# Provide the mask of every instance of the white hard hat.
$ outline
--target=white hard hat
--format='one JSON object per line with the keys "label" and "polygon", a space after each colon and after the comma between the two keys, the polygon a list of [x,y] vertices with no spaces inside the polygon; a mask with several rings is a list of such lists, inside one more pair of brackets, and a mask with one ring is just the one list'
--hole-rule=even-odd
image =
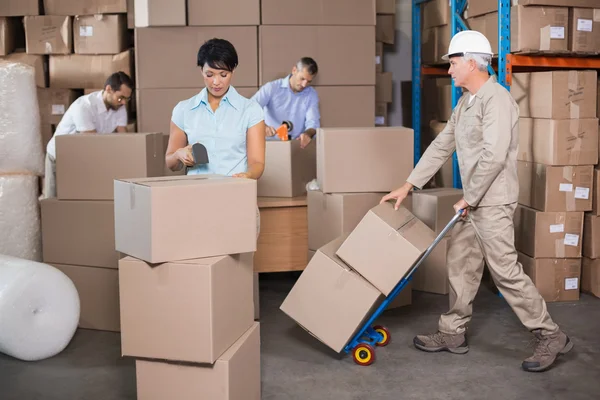
{"label": "white hard hat", "polygon": [[463,55],[467,53],[472,53],[485,54],[493,56],[493,54],[489,40],[480,32],[471,30],[466,30],[457,33],[452,37],[447,54],[442,57],[442,59],[447,61],[452,56]]}

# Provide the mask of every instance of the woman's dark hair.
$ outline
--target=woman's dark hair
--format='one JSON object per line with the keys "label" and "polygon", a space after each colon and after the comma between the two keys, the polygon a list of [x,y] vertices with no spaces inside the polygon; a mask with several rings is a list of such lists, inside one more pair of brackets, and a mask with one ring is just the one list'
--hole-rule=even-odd
{"label": "woman's dark hair", "polygon": [[197,59],[197,65],[202,68],[205,64],[211,68],[225,70],[232,72],[238,65],[238,56],[235,48],[228,40],[215,38],[207,41],[199,48]]}
{"label": "woman's dark hair", "polygon": [[105,83],[104,87],[110,85],[110,86],[114,92],[120,90],[122,85],[124,85],[133,90],[134,86],[133,80],[125,72],[120,71],[115,73],[114,73],[108,77]]}

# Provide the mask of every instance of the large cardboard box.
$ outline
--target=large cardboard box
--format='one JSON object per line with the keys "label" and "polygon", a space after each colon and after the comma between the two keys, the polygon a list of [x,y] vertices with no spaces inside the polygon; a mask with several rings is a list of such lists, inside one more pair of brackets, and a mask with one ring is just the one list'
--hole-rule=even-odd
{"label": "large cardboard box", "polygon": [[[198,50],[204,42],[215,37],[229,40],[235,47],[241,64],[236,70],[231,82],[234,86],[247,87],[256,87],[258,74],[258,58],[257,27],[248,26],[244,27],[168,27],[136,29],[135,40],[137,89],[158,88],[188,88],[202,82],[201,70],[197,67],[197,56]],[[173,73],[173,61],[178,65],[177,73]],[[294,60],[288,67],[289,71],[297,60]],[[156,54],[161,54],[160,58],[156,59]]]}
{"label": "large cardboard box", "polygon": [[[306,0],[302,7],[298,7],[297,1],[292,0],[262,0],[261,5],[261,9],[262,25],[350,25],[352,26],[363,25],[375,26],[376,5],[374,0]],[[258,7],[258,0],[256,0],[256,6]],[[242,0],[242,2],[247,2],[247,0]],[[258,22],[254,25],[260,25]],[[258,8],[256,14],[258,15]]]}
{"label": "large cardboard box", "polygon": [[307,195],[308,209],[308,248],[315,251],[337,238],[352,231],[368,211],[379,203],[381,199],[386,193],[344,193],[326,194],[320,191],[309,191]]}
{"label": "large cardboard box", "polygon": [[[138,130],[144,132],[160,132],[166,135],[170,134],[170,123],[174,107],[180,102],[188,99],[200,93],[203,88],[162,88],[160,89],[146,89],[136,90],[136,98]],[[257,87],[235,87],[239,94],[247,98],[251,98],[257,91]]]}
{"label": "large cardboard box", "polygon": [[376,101],[386,103],[392,103],[393,99],[393,74],[390,72],[385,72],[376,75]]}
{"label": "large cardboard box", "polygon": [[80,300],[80,318],[78,326],[85,329],[119,332],[120,328],[119,299],[119,286],[118,271],[114,269],[91,267],[74,265],[54,264],[53,262],[52,266],[58,269],[66,275],[74,284],[78,292]]}
{"label": "large cardboard box", "polygon": [[58,124],[62,118],[62,117],[71,104],[77,99],[78,95],[76,91],[68,89],[38,88],[37,93],[38,100],[40,111],[41,122],[48,124]]}
{"label": "large cardboard box", "polygon": [[[596,53],[600,52],[600,10],[588,8],[569,8],[569,50],[575,52],[592,53]],[[600,6],[600,1],[598,5]]]}
{"label": "large cardboard box", "polygon": [[118,267],[119,253],[115,250],[114,215],[114,201],[68,201],[51,198],[40,201],[41,209],[42,237],[43,247],[43,259],[44,263],[75,265],[116,269]]}
{"label": "large cardboard box", "polygon": [[599,146],[598,129],[598,118],[580,119],[545,119],[519,118],[519,145],[518,160],[553,165],[594,165],[598,163]]}
{"label": "large cardboard box", "polygon": [[592,201],[592,215],[596,216],[600,216],[600,170],[597,166],[594,171],[594,177]]}
{"label": "large cardboard box", "polygon": [[[453,207],[455,204],[463,198],[463,191],[459,189],[449,188],[438,188],[436,189],[429,189],[414,191],[412,195],[412,213],[432,230],[438,235],[456,214]],[[447,235],[451,235],[451,230]]]}
{"label": "large cardboard box", "polygon": [[212,364],[254,324],[253,270],[253,254],[245,253],[228,256],[214,257],[150,265],[140,260],[129,257],[119,260],[120,307],[121,317],[121,347],[123,356]]}
{"label": "large cardboard box", "polygon": [[513,0],[513,3],[525,6],[537,5],[546,6],[572,7],[592,8],[596,8],[600,7],[600,3],[596,0]]}
{"label": "large cardboard box", "polygon": [[134,22],[136,28],[151,27],[174,26],[186,26],[186,0],[134,0]]}
{"label": "large cardboard box", "polygon": [[141,177],[152,177],[161,176],[164,168],[164,154],[163,139],[161,133],[118,133],[116,134],[79,135],[60,135],[56,137],[56,175],[57,195],[58,199],[99,200],[113,200],[113,180],[118,179]]}
{"label": "large cardboard box", "polygon": [[201,364],[192,364],[145,360],[136,360],[136,371],[137,395],[139,399],[152,400],[176,399],[181,400],[201,399],[220,400],[261,400],[260,326],[257,321],[253,326],[228,349],[213,365]]}
{"label": "large cardboard box", "polygon": [[423,28],[426,29],[439,26],[448,25],[450,22],[450,5],[448,1],[444,0],[435,0],[426,2],[422,5],[423,23]]}
{"label": "large cardboard box", "polygon": [[[259,0],[224,0],[220,2],[218,7],[214,7],[214,3],[209,0],[187,0],[187,11],[188,25],[193,26],[244,26],[248,25],[253,26],[257,26],[261,24],[261,19],[260,4]],[[309,7],[294,7],[294,14],[296,15],[303,10],[310,11],[315,11]],[[280,0],[280,9],[284,9],[286,5]],[[282,17],[290,14],[288,8],[286,13],[278,17]],[[265,17],[263,13],[263,24]],[[280,24],[285,24],[281,20]],[[263,0],[263,8],[265,2]]]}
{"label": "large cardboard box", "polygon": [[520,205],[516,209],[514,220],[515,228],[515,243],[517,250],[533,258],[578,258],[582,256],[583,212],[542,212]]}
{"label": "large cardboard box", "polygon": [[0,56],[5,56],[13,52],[16,46],[17,26],[17,22],[16,18],[0,17]]}
{"label": "large cardboard box", "polygon": [[588,258],[583,258],[582,265],[581,288],[582,292],[590,293],[595,296],[600,298],[600,259],[592,260]]}
{"label": "large cardboard box", "polygon": [[593,179],[593,166],[549,166],[541,164],[518,161],[517,167],[519,182],[519,203],[541,211],[592,211]]}
{"label": "large cardboard box", "polygon": [[534,259],[520,252],[517,258],[522,265],[525,273],[529,276],[543,298],[547,302],[552,302],[575,301],[579,300],[581,275],[582,260],[561,258],[557,259],[548,258],[540,259]]}
{"label": "large cardboard box", "polygon": [[449,237],[444,237],[436,246],[415,272],[412,279],[413,289],[419,291],[445,295],[449,293],[449,284],[447,262],[447,253],[449,245]]}
{"label": "large cardboard box", "polygon": [[28,16],[24,17],[24,24],[26,39],[26,53],[31,54],[68,54],[72,53],[73,44],[72,25],[72,19],[68,16],[55,16],[46,15],[42,16]]}
{"label": "large cardboard box", "polygon": [[427,29],[422,32],[422,62],[425,64],[435,64],[444,63],[442,58],[448,51],[449,45],[451,38],[449,25],[444,25],[437,27]]}
{"label": "large cardboard box", "polygon": [[116,72],[122,71],[132,77],[132,64],[131,51],[127,50],[115,55],[56,55],[50,56],[49,66],[50,72],[50,86],[54,88],[73,88],[88,89],[103,88],[107,77]]}
{"label": "large cardboard box", "polygon": [[324,246],[317,251],[279,308],[308,332],[333,350],[339,353],[374,310],[383,297],[377,289],[335,255],[345,237],[341,237]]}
{"label": "large cardboard box", "polygon": [[417,260],[433,242],[435,238],[435,233],[403,206],[395,211],[393,204],[387,202],[370,209],[335,254],[360,274],[387,297],[393,289],[408,272]]}
{"label": "large cardboard box", "polygon": [[[309,55],[319,63],[319,72],[313,81],[314,85],[328,86],[343,85],[375,85],[375,36],[375,26],[268,26],[264,25],[259,27],[259,59],[260,66],[259,81],[261,85],[273,80],[281,78],[290,73],[292,68],[301,57]],[[340,68],[340,60],[352,60],[353,68]]]}
{"label": "large cardboard box", "polygon": [[127,7],[126,0],[80,0],[76,1],[68,0],[43,0],[45,15],[69,15],[73,16],[78,15],[89,15],[115,13],[127,13]]}
{"label": "large cardboard box", "polygon": [[115,14],[111,15],[98,15],[76,16],[73,23],[74,41],[74,51],[78,54],[116,54],[124,51],[127,47],[127,22],[125,14]]}
{"label": "large cardboard box", "polygon": [[379,14],[395,14],[396,12],[396,0],[376,0],[376,13]]}
{"label": "large cardboard box", "polygon": [[395,15],[376,15],[376,41],[380,42],[393,45],[395,42]]}
{"label": "large cardboard box", "polygon": [[131,256],[153,263],[208,257],[256,251],[257,221],[257,200],[256,181],[249,179],[201,175],[119,180],[115,180],[115,229],[116,249]]}
{"label": "large cardboard box", "polygon": [[551,7],[533,7],[513,6],[511,9],[511,52],[536,52],[540,51],[563,52],[567,52],[569,45],[569,23],[568,19],[569,13],[567,8]]}
{"label": "large cardboard box", "polygon": [[511,93],[519,105],[521,117],[556,119],[577,119],[596,118],[597,94],[597,72],[593,70],[578,71],[573,70],[569,71],[554,71],[527,73],[513,73],[513,83],[511,87]]}
{"label": "large cardboard box", "polygon": [[449,121],[453,110],[452,101],[452,86],[450,78],[436,78],[435,81],[435,95],[431,97],[435,102],[435,119],[439,121]]}
{"label": "large cardboard box", "polygon": [[36,15],[40,15],[40,4],[39,0],[2,0],[0,3],[0,16],[13,16],[17,17],[24,16]]}
{"label": "large cardboard box", "polygon": [[[494,3],[496,12],[489,13],[471,18],[467,19],[467,23],[470,29],[478,31],[484,34],[489,41],[494,54],[499,54],[498,16],[498,11],[497,13],[498,4],[497,0],[490,0]],[[480,2],[471,2],[474,4],[478,4]],[[486,4],[484,0],[482,4]],[[468,16],[471,16],[470,11]]]}
{"label": "large cardboard box", "polygon": [[[375,95],[375,86],[317,86],[315,89],[319,95],[320,122],[322,127],[373,127]],[[356,99],[362,99],[358,103]]]}
{"label": "large cardboard box", "polygon": [[498,0],[468,0],[467,11],[469,18],[495,12],[497,13],[499,5]]}
{"label": "large cardboard box", "polygon": [[412,129],[401,127],[377,127],[375,128],[319,128],[317,134],[317,178],[320,190],[326,193],[373,192],[384,192],[394,190],[403,184],[413,168],[413,145],[414,135]]}
{"label": "large cardboard box", "polygon": [[279,140],[270,140],[266,142],[265,165],[263,174],[257,182],[257,186],[258,196],[267,197],[296,197],[306,194],[306,184],[316,178],[316,144],[314,140],[304,149],[300,148],[300,140],[281,141]]}
{"label": "large cardboard box", "polygon": [[583,256],[591,259],[595,259],[600,258],[600,217],[589,214],[586,214],[584,218],[583,248]]}

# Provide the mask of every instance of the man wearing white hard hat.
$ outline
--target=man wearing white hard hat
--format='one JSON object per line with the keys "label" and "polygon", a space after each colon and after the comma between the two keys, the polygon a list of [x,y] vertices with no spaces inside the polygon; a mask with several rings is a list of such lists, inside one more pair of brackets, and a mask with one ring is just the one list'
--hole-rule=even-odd
{"label": "man wearing white hard hat", "polygon": [[422,188],[456,151],[459,164],[464,196],[454,207],[456,211],[463,210],[463,217],[455,226],[450,239],[447,260],[452,303],[449,311],[441,316],[438,325],[438,332],[428,335],[419,335],[414,338],[414,345],[421,350],[430,352],[447,351],[463,355],[469,350],[466,335],[466,326],[472,317],[473,302],[481,282],[484,264],[488,265],[491,274],[499,290],[525,327],[536,335],[537,344],[532,356],[523,361],[522,368],[527,371],[544,371],[551,367],[558,356],[571,350],[573,344],[550,317],[545,302],[517,259],[517,252],[515,248],[513,219],[518,200],[519,186],[517,172],[518,124],[519,113],[517,104],[506,89],[487,73],[493,55],[489,41],[483,34],[475,31],[463,31],[453,36],[445,59],[450,62],[449,72],[456,86],[466,89],[445,128],[429,146],[403,186],[383,197],[382,202],[394,199],[396,209],[413,188]]}

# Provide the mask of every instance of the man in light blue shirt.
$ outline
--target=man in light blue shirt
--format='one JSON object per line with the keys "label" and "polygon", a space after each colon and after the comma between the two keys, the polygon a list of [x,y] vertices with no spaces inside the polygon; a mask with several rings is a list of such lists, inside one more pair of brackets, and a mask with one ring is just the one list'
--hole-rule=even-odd
{"label": "man in light blue shirt", "polygon": [[284,78],[265,83],[252,98],[264,109],[267,140],[278,140],[276,129],[285,121],[291,121],[293,125],[290,135],[292,139],[301,140],[301,147],[305,148],[311,141],[320,125],[319,99],[316,90],[310,86],[318,71],[317,63],[311,57],[303,57],[292,69],[291,74]]}

